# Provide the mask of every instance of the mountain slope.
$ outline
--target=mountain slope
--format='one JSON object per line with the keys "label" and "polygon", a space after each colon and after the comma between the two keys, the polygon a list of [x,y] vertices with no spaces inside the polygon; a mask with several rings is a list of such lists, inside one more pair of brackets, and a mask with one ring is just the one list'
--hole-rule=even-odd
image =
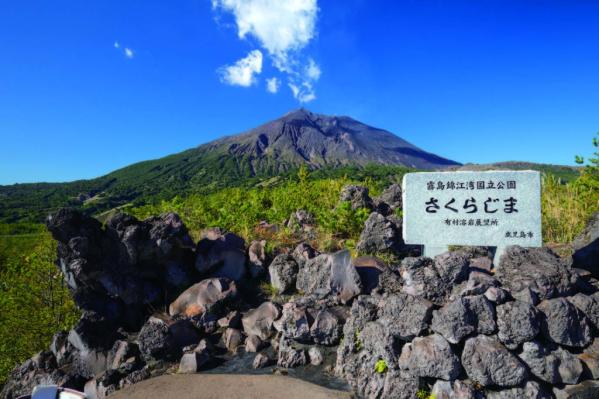
{"label": "mountain slope", "polygon": [[387,131],[371,127],[348,117],[339,117],[314,114],[302,108],[241,134],[222,138],[192,149],[158,159],[137,163],[95,179],[83,180],[67,183],[41,183],[0,186],[0,221],[13,221],[27,219],[38,220],[54,208],[66,205],[88,208],[92,211],[106,210],[140,198],[168,198],[188,192],[206,192],[226,186],[254,183],[262,179],[289,172],[305,165],[312,169],[324,169],[350,165],[360,167],[372,164],[403,166],[420,169],[433,169],[460,164],[424,151]]}

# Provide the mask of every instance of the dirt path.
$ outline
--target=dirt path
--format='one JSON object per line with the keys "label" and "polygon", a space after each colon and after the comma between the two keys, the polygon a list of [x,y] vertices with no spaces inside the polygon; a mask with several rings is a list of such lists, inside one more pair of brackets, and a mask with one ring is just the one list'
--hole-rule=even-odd
{"label": "dirt path", "polygon": [[189,375],[165,375],[146,380],[117,392],[108,398],[113,399],[219,399],[223,398],[232,399],[238,398],[251,399],[308,399],[338,399],[348,399],[353,397],[350,393],[332,390],[301,380],[289,377],[270,375],[203,374],[191,374]]}

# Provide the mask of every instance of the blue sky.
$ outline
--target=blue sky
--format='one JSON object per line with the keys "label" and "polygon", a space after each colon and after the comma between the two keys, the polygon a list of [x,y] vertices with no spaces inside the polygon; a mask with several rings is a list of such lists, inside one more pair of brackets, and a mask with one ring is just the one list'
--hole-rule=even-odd
{"label": "blue sky", "polygon": [[164,156],[220,137],[246,130],[301,106],[318,113],[345,115],[390,131],[428,151],[462,162],[488,162],[510,160],[573,164],[574,154],[590,155],[592,137],[599,129],[599,2],[592,0],[534,1],[530,0],[461,0],[365,1],[297,0],[285,4],[274,0],[84,1],[3,0],[0,6],[0,184],[39,181],[64,181],[98,176],[134,162]]}

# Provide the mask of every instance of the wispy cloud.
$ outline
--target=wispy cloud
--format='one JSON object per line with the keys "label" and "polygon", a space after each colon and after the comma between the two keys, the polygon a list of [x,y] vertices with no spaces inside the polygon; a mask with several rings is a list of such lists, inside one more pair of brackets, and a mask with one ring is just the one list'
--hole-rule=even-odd
{"label": "wispy cloud", "polygon": [[221,67],[219,71],[222,82],[227,84],[245,87],[249,87],[256,82],[255,75],[260,74],[262,69],[263,56],[261,50],[252,50],[246,57],[239,60],[234,64],[232,65]]}
{"label": "wispy cloud", "polygon": [[[320,68],[312,58],[308,58],[301,52],[316,35],[316,24],[318,12],[317,0],[212,0],[213,9],[231,13],[234,17],[240,39],[254,37],[262,48],[271,59],[274,67],[286,76],[289,87],[293,86],[299,89],[291,91],[300,102],[312,101],[315,97],[313,86],[320,76]],[[303,91],[309,91],[310,95],[299,95]],[[271,90],[267,82],[267,90]]]}
{"label": "wispy cloud", "polygon": [[280,85],[280,80],[276,77],[272,77],[274,78],[267,79],[266,82],[267,91],[274,94],[278,92]]}
{"label": "wispy cloud", "polygon": [[126,58],[130,59],[134,58],[135,54],[134,50],[129,47],[123,47],[119,41],[115,41],[113,44],[113,47],[123,54]]}

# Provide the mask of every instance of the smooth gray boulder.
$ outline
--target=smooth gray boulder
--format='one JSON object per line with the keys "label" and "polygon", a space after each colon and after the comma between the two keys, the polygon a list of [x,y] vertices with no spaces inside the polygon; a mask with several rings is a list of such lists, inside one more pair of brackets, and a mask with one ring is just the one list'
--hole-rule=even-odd
{"label": "smooth gray boulder", "polygon": [[275,257],[268,268],[269,272],[271,285],[276,289],[278,293],[283,294],[292,291],[295,287],[299,267],[296,261],[292,256],[285,254],[280,254]]}
{"label": "smooth gray boulder", "polygon": [[250,335],[246,338],[245,343],[245,351],[251,353],[258,352],[264,347],[265,343],[256,335]]}
{"label": "smooth gray boulder", "polygon": [[343,303],[346,303],[356,296],[360,294],[362,290],[362,283],[359,275],[351,261],[351,254],[349,250],[343,250],[330,255],[332,256],[330,282],[330,288],[333,294],[337,296]]}
{"label": "smooth gray boulder", "polygon": [[461,359],[463,366],[469,378],[478,382],[484,386],[489,386],[496,385],[502,387],[510,387],[519,385],[525,381],[528,375],[526,368],[515,355],[511,353],[495,338],[483,335],[466,339]]}
{"label": "smooth gray boulder", "polygon": [[522,352],[519,356],[522,361],[528,366],[532,374],[544,381],[551,384],[576,384],[579,380],[583,372],[583,366],[580,360],[574,355],[559,347],[552,349],[542,346],[538,341],[524,342]]}
{"label": "smooth gray boulder", "polygon": [[228,351],[235,353],[239,347],[243,344],[243,336],[241,330],[231,328],[227,328],[224,332],[222,338],[223,338],[223,342]]}
{"label": "smooth gray boulder", "polygon": [[232,233],[220,234],[217,232],[212,232],[204,238],[199,241],[196,247],[196,254],[197,254],[195,266],[198,271],[211,277],[224,277],[234,281],[239,281],[245,276],[247,271],[246,266],[245,242],[242,238]]}
{"label": "smooth gray boulder", "polygon": [[180,294],[178,298],[169,305],[169,315],[173,316],[180,315],[191,317],[200,315],[206,312],[217,313],[231,300],[237,296],[237,289],[234,282],[226,278],[210,278],[193,285]]}
{"label": "smooth gray boulder", "polygon": [[188,353],[183,354],[180,360],[178,371],[178,373],[195,373],[199,371],[203,365],[204,365],[210,360],[210,356],[208,351],[195,351]]}
{"label": "smooth gray boulder", "polygon": [[419,377],[428,377],[446,380],[453,380],[458,377],[462,369],[458,358],[448,342],[440,335],[435,334],[424,337],[417,337],[403,346],[399,362],[400,368],[407,370],[412,374]]}
{"label": "smooth gray boulder", "polygon": [[256,335],[262,340],[268,339],[271,335],[274,321],[279,318],[281,312],[278,306],[271,302],[264,302],[257,308],[250,311],[243,316],[241,320],[244,332],[248,335]]}
{"label": "smooth gray boulder", "polygon": [[556,255],[548,248],[524,248],[517,246],[508,246],[500,259],[500,264],[496,269],[496,278],[501,282],[502,286],[512,292],[518,292],[526,288],[531,289],[541,300],[568,295],[573,293],[576,277],[572,272],[567,262]]}
{"label": "smooth gray boulder", "polygon": [[366,253],[374,253],[397,249],[403,242],[400,230],[394,221],[376,212],[372,212],[366,221],[358,242],[356,248],[359,252]]}
{"label": "smooth gray boulder", "polygon": [[379,322],[387,328],[390,334],[398,337],[403,340],[409,340],[421,334],[428,326],[432,317],[433,305],[430,301],[410,295],[400,293],[396,295],[389,295],[382,300],[379,311]]}
{"label": "smooth gray boulder", "polygon": [[531,304],[519,301],[513,301],[497,306],[496,310],[497,314],[498,338],[508,349],[514,350],[521,344],[535,338],[539,332],[539,313]]}
{"label": "smooth gray boulder", "polygon": [[536,308],[542,313],[541,324],[541,331],[544,337],[549,340],[562,345],[573,347],[586,347],[592,340],[592,333],[590,324],[588,320],[582,312],[564,298],[557,298],[542,301]]}

